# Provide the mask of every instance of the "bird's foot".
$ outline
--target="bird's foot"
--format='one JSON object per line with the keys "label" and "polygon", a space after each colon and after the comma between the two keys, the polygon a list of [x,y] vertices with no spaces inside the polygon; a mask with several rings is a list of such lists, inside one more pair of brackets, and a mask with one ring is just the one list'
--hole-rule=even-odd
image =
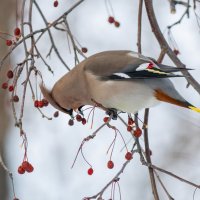
{"label": "bird's foot", "polygon": [[115,120],[117,120],[118,115],[118,111],[117,110],[113,108],[109,108],[106,112],[107,115],[111,116],[112,114],[112,119]]}

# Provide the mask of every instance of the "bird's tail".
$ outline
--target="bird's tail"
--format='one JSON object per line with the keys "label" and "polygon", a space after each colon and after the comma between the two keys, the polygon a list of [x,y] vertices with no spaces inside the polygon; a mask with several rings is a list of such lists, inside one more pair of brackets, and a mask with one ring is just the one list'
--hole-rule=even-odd
{"label": "bird's tail", "polygon": [[188,108],[196,112],[200,113],[200,108],[198,108],[194,106],[190,105],[192,106],[188,106]]}

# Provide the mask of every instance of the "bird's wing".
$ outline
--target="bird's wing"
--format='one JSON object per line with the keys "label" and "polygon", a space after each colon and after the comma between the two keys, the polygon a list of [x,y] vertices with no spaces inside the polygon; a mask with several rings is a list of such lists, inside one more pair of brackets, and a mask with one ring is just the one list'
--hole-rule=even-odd
{"label": "bird's wing", "polygon": [[[105,51],[107,52],[102,52],[94,55],[84,61],[85,70],[90,72],[99,77],[103,79],[121,80],[124,79],[135,79],[158,78],[164,78],[179,77],[183,77],[180,75],[173,74],[173,72],[178,72],[184,70],[189,70],[185,68],[177,68],[157,63],[155,60],[149,57],[146,57],[138,53],[130,51]],[[144,69],[140,69],[142,65]]]}

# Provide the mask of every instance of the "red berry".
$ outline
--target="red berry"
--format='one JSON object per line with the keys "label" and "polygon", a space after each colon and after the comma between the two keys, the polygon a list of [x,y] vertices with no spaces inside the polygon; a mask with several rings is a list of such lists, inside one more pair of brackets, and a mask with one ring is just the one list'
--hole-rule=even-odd
{"label": "red berry", "polygon": [[104,117],[103,121],[106,123],[108,123],[109,117]]}
{"label": "red berry", "polygon": [[2,89],[7,89],[8,87],[8,83],[3,83],[2,85]]}
{"label": "red berry", "polygon": [[21,166],[19,166],[18,169],[18,173],[20,174],[24,174],[25,172],[24,168]]}
{"label": "red berry", "polygon": [[59,112],[57,110],[54,114],[54,116],[56,119],[59,115]]}
{"label": "red berry", "polygon": [[29,173],[33,172],[34,168],[29,162],[26,169],[26,171]]}
{"label": "red berry", "polygon": [[129,117],[128,120],[128,125],[130,126],[134,124],[134,120],[133,119]]}
{"label": "red berry", "polygon": [[20,28],[16,27],[18,28],[15,28],[14,33],[15,36],[20,36],[21,35],[21,31]]}
{"label": "red berry", "polygon": [[55,3],[53,4],[55,8],[56,7],[58,6],[58,1],[57,0],[53,2]]}
{"label": "red berry", "polygon": [[38,101],[38,107],[42,108],[44,105],[43,101]]}
{"label": "red berry", "polygon": [[139,128],[138,128],[135,130],[133,135],[136,137],[140,137],[142,134],[142,130]]}
{"label": "red berry", "polygon": [[83,121],[82,120],[82,116],[78,114],[77,116],[76,114],[76,120],[79,122]]}
{"label": "red berry", "polygon": [[12,79],[14,75],[12,70],[9,70],[7,73],[7,77],[10,79]]}
{"label": "red berry", "polygon": [[127,131],[130,132],[132,131],[132,127],[131,126],[127,126]]}
{"label": "red berry", "polygon": [[43,104],[46,108],[47,107],[49,103],[46,99],[42,99]]}
{"label": "red berry", "polygon": [[88,175],[92,175],[94,171],[92,168],[89,168],[88,171]]}
{"label": "red berry", "polygon": [[114,22],[115,27],[118,27],[116,28],[120,27],[120,23],[117,21]]}
{"label": "red berry", "polygon": [[85,118],[82,118],[82,124],[85,125],[86,123],[87,122]]}
{"label": "red berry", "polygon": [[82,47],[81,50],[83,53],[87,53],[88,51],[89,50],[85,47]]}
{"label": "red berry", "polygon": [[37,100],[34,101],[34,105],[37,109],[39,106],[39,101]]}
{"label": "red berry", "polygon": [[11,86],[10,85],[8,89],[11,93],[14,89],[14,86],[12,85]]}
{"label": "red berry", "polygon": [[132,158],[132,153],[131,152],[127,152],[125,156],[126,160],[131,160]]}
{"label": "red berry", "polygon": [[108,161],[107,166],[110,170],[111,169],[115,166],[114,165],[113,161],[109,160],[111,161]]}
{"label": "red berry", "polygon": [[114,17],[110,16],[109,15],[108,22],[112,24],[112,23],[116,22],[115,21]]}
{"label": "red berry", "polygon": [[74,124],[74,123],[73,119],[71,119],[68,121],[68,125],[73,126]]}
{"label": "red berry", "polygon": [[19,97],[16,95],[14,95],[12,99],[14,103],[15,102],[18,102],[19,101]]}
{"label": "red berry", "polygon": [[28,167],[29,163],[28,161],[23,161],[21,167],[22,165],[22,168],[26,171]]}
{"label": "red berry", "polygon": [[7,46],[11,46],[12,44],[12,40],[6,40],[6,44]]}

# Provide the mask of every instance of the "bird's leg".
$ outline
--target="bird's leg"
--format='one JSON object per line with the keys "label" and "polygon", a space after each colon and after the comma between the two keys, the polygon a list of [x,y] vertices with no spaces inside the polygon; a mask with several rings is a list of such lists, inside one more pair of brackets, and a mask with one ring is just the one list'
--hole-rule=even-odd
{"label": "bird's leg", "polygon": [[79,107],[78,110],[81,115],[84,115],[82,109],[84,106],[85,105],[83,105]]}
{"label": "bird's leg", "polygon": [[115,120],[117,120],[118,115],[117,111],[118,113],[117,109],[113,108],[110,108],[106,110],[106,114],[110,116],[112,115],[112,119]]}

